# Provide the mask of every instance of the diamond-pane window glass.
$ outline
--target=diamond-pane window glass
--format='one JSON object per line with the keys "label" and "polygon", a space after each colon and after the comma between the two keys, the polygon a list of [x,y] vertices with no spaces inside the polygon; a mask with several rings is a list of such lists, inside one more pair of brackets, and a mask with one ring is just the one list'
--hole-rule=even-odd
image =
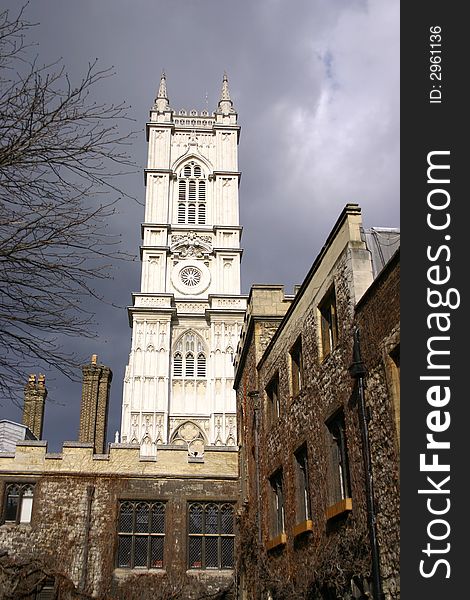
{"label": "diamond-pane window glass", "polygon": [[218,538],[219,537],[205,537],[205,567],[208,569],[217,569],[219,566]]}
{"label": "diamond-pane window glass", "polygon": [[157,568],[163,568],[164,537],[151,537],[151,562],[150,567]]}
{"label": "diamond-pane window glass", "polygon": [[119,536],[118,561],[118,567],[127,568],[131,568],[132,543],[132,536]]}
{"label": "diamond-pane window glass", "polygon": [[135,546],[134,549],[134,567],[147,567],[148,549],[148,536],[136,536],[134,539]]}
{"label": "diamond-pane window glass", "polygon": [[189,568],[202,568],[202,545],[203,537],[189,537]]}
{"label": "diamond-pane window glass", "polygon": [[165,512],[163,504],[158,504],[153,506],[152,510],[151,533],[164,533],[164,524]]}
{"label": "diamond-pane window glass", "polygon": [[221,509],[221,533],[232,534],[234,533],[233,525],[234,527],[234,522],[233,507],[230,505],[223,505]]}
{"label": "diamond-pane window glass", "polygon": [[165,524],[165,505],[160,502],[136,501],[122,501],[119,506],[118,533],[117,566],[123,568],[163,568]]}
{"label": "diamond-pane window glass", "polygon": [[203,533],[203,510],[202,506],[198,504],[195,504],[191,506],[189,513],[189,533]]}
{"label": "diamond-pane window glass", "polygon": [[149,526],[149,507],[147,503],[143,504],[144,503],[137,505],[136,514],[136,532],[148,532]]}
{"label": "diamond-pane window glass", "polygon": [[217,533],[218,529],[218,506],[214,504],[210,504],[206,506],[205,515],[205,533],[212,534]]}
{"label": "diamond-pane window glass", "polygon": [[211,503],[190,503],[188,509],[188,567],[194,569],[228,569],[234,567],[234,513],[232,504]]}
{"label": "diamond-pane window glass", "polygon": [[121,507],[119,518],[119,530],[123,532],[131,532],[133,528],[133,504],[123,503]]}
{"label": "diamond-pane window glass", "polygon": [[221,537],[221,564],[222,568],[231,568],[234,563],[234,537]]}

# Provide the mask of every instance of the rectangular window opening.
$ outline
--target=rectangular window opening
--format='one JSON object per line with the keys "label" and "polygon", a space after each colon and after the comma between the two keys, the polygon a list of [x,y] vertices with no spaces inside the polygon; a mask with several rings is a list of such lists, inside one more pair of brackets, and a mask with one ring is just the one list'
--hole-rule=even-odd
{"label": "rectangular window opening", "polygon": [[266,389],[266,391],[268,398],[268,411],[269,423],[272,425],[279,419],[281,411],[280,409],[279,386],[279,376],[277,372],[276,374],[271,380]]}
{"label": "rectangular window opening", "polygon": [[118,568],[139,569],[147,569],[162,568],[164,564],[165,511],[165,504],[158,501],[127,501],[121,501],[119,507],[117,564]]}
{"label": "rectangular window opening", "polygon": [[6,484],[5,489],[4,496],[3,517],[1,522],[6,523],[30,523],[32,515],[34,491],[34,484],[30,483],[19,483],[14,482]]}
{"label": "rectangular window opening", "polygon": [[278,469],[269,479],[271,490],[271,537],[274,538],[285,532],[284,498],[283,493],[283,485],[282,470]]}
{"label": "rectangular window opening", "polygon": [[330,419],[326,422],[329,445],[329,476],[328,480],[329,488],[329,504],[331,506],[351,497],[351,492],[349,468],[345,423],[343,411],[339,411]]}
{"label": "rectangular window opening", "polygon": [[319,306],[320,318],[321,342],[322,358],[325,358],[333,351],[337,344],[338,337],[336,301],[335,291],[333,287],[326,295]]}
{"label": "rectangular window opening", "polygon": [[291,363],[292,396],[294,397],[298,395],[302,389],[303,379],[303,365],[302,346],[301,337],[299,337],[290,351]]}
{"label": "rectangular window opening", "polygon": [[296,481],[296,505],[297,510],[296,519],[297,523],[301,523],[311,519],[311,506],[309,484],[309,477],[308,464],[307,447],[305,443],[294,454],[295,459]]}
{"label": "rectangular window opening", "polygon": [[234,568],[234,508],[232,504],[215,502],[191,502],[188,506],[188,568],[209,570],[230,569]]}

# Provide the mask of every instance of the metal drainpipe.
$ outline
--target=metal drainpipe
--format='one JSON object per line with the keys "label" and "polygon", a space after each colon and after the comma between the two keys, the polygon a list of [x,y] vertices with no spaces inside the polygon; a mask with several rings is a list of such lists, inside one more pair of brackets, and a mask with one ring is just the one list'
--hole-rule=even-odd
{"label": "metal drainpipe", "polygon": [[367,510],[367,515],[370,545],[371,547],[373,590],[375,600],[384,600],[385,597],[383,592],[380,568],[380,556],[376,528],[376,515],[374,498],[372,465],[368,424],[368,418],[365,401],[364,386],[364,378],[367,372],[361,356],[359,329],[356,327],[353,334],[354,345],[353,346],[353,361],[349,369],[350,376],[357,381],[359,396],[359,421],[361,432],[362,448],[365,475]]}
{"label": "metal drainpipe", "polygon": [[257,504],[257,520],[258,538],[258,542],[261,546],[261,522],[260,518],[261,512],[260,486],[259,465],[259,396],[259,392],[256,390],[248,393],[248,396],[253,399],[254,415],[255,460],[255,464],[256,478],[255,482],[256,486]]}
{"label": "metal drainpipe", "polygon": [[88,568],[89,541],[89,537],[91,525],[91,510],[93,497],[95,489],[94,485],[88,485],[86,489],[87,494],[86,505],[86,511],[84,531],[84,544],[81,574],[79,584],[79,591],[84,592],[85,590],[87,578]]}

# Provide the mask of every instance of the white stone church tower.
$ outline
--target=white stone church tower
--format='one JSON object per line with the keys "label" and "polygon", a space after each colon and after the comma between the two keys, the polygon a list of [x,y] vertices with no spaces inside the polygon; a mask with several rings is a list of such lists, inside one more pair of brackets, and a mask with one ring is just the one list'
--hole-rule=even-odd
{"label": "white stone church tower", "polygon": [[191,455],[201,456],[206,445],[235,446],[237,442],[235,393],[233,389],[233,359],[246,307],[246,298],[240,295],[240,238],[238,189],[240,177],[237,152],[240,129],[230,96],[227,77],[224,76],[218,108],[214,113],[181,110],[177,112],[170,107],[164,73],[147,127],[148,163],[145,173],[146,190],[145,221],[142,226],[143,242],[141,253],[142,266],[141,291],[133,295],[133,305],[129,310],[133,333],[129,362],[125,374],[121,432],[121,443],[140,443],[142,455],[154,456],[160,444],[187,445]]}

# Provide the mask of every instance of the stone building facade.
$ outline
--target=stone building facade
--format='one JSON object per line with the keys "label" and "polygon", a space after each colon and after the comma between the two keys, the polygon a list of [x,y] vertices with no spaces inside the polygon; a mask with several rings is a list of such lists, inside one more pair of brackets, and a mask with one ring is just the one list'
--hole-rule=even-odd
{"label": "stone building facade", "polygon": [[[358,387],[348,371],[353,359],[353,333],[356,326],[362,334],[363,360],[367,368],[365,397],[370,416],[369,429],[376,515],[381,585],[387,599],[399,598],[398,585],[398,433],[399,415],[397,370],[399,365],[399,329],[398,260],[396,255],[374,280],[372,257],[361,222],[360,208],[356,205],[346,205],[322,250],[294,298],[285,297],[280,286],[253,286],[249,297],[247,313],[236,357],[235,372],[239,426],[241,501],[238,548],[240,597],[248,600],[296,598],[366,598],[372,591],[371,546],[369,542],[368,510],[361,429],[358,411]],[[387,242],[397,234],[388,232]]]}
{"label": "stone building facade", "polygon": [[[139,445],[111,444],[106,454],[93,454],[93,443],[65,442],[61,453],[47,453],[47,442],[37,441],[18,442],[15,453],[0,453],[0,501],[3,508],[0,530],[0,549],[17,564],[34,566],[28,581],[24,571],[18,570],[21,579],[0,580],[0,598],[18,598],[24,587],[32,593],[25,598],[98,598],[130,600],[181,598],[198,598],[209,592],[216,598],[229,598],[227,590],[233,590],[234,507],[238,496],[236,448],[208,449],[200,462],[188,457],[186,449],[176,446],[159,450],[157,459],[141,458]],[[200,531],[201,514],[210,520],[210,533]],[[197,549],[205,545],[202,565]],[[190,546],[192,563],[188,565]],[[2,563],[4,573],[9,563]]]}
{"label": "stone building facade", "polygon": [[165,76],[163,74],[147,127],[148,161],[145,173],[146,195],[143,231],[141,291],[133,295],[133,306],[128,310],[133,339],[124,381],[121,430],[121,442],[140,443],[143,455],[154,456],[158,445],[172,443],[236,447],[236,404],[233,386],[233,359],[246,307],[246,297],[240,296],[240,262],[241,258],[238,189],[241,174],[238,170],[238,144],[240,129],[229,91],[228,80],[224,75],[217,109],[214,113],[181,110],[176,112],[170,107]]}

